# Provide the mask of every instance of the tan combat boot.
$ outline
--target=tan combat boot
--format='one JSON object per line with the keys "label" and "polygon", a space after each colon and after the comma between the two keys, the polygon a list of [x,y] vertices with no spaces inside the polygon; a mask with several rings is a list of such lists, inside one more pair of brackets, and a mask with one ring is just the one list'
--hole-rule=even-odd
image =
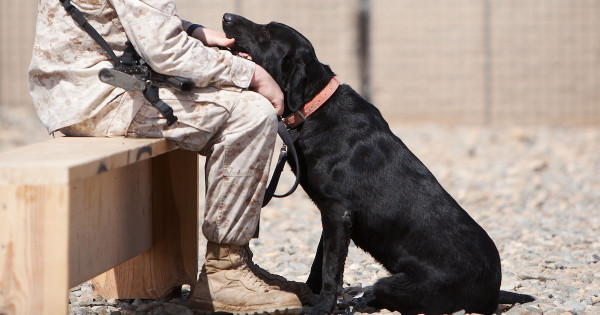
{"label": "tan combat boot", "polygon": [[225,312],[235,314],[299,314],[302,310],[302,305],[299,299],[295,294],[279,290],[278,287],[270,286],[254,274],[245,260],[245,251],[243,246],[220,244],[208,242],[206,256],[206,261],[197,283],[190,297],[193,308],[205,312]]}
{"label": "tan combat boot", "polygon": [[284,291],[296,294],[303,304],[312,304],[311,300],[313,293],[306,283],[290,281],[281,276],[270,273],[253,262],[253,254],[248,245],[244,246],[244,247],[246,257],[246,261],[249,267],[255,275],[269,285],[277,287]]}

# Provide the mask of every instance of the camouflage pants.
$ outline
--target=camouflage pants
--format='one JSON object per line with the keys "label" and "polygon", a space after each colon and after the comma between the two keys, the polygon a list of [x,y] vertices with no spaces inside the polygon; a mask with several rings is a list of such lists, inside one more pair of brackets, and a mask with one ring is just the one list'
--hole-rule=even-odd
{"label": "camouflage pants", "polygon": [[[173,141],[181,148],[199,153],[207,157],[205,166],[206,198],[204,221],[201,231],[209,241],[226,244],[243,245],[248,243],[252,237],[258,224],[261,206],[268,178],[269,168],[277,133],[276,115],[272,105],[266,98],[254,92],[204,88],[198,93],[172,94],[161,94],[161,99],[172,107],[179,120],[170,127],[166,125],[166,121],[155,108],[144,100],[142,106],[125,132],[128,137],[163,137]],[[109,122],[118,119],[118,109],[106,110],[112,114],[101,115],[88,121],[60,130],[67,135],[101,135],[118,136],[122,131],[111,130]],[[126,93],[124,97],[134,98],[139,97]]]}

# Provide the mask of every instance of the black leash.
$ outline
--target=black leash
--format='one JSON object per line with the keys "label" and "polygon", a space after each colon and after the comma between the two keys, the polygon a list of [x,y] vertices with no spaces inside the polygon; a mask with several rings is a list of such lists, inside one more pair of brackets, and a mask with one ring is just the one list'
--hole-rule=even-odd
{"label": "black leash", "polygon": [[[293,142],[283,121],[279,117],[278,128],[278,133],[284,144],[282,147],[277,164],[270,182],[266,190],[262,206],[265,207],[273,197],[282,198],[289,196],[295,191],[299,184],[300,180],[300,167],[297,154]],[[276,195],[275,192],[277,186],[284,167],[287,160],[288,150],[292,157],[296,173],[296,179],[294,184],[290,190],[286,193],[281,195]]]}
{"label": "black leash", "polygon": [[[282,147],[277,164],[270,182],[265,192],[262,207],[265,207],[273,197],[280,198],[286,197],[292,194],[298,186],[300,181],[300,166],[297,154],[293,142],[281,117],[278,117],[278,133],[284,144]],[[290,190],[286,193],[281,195],[276,195],[275,191],[286,162],[287,161],[288,151],[292,156],[296,173],[296,179],[294,184]],[[259,238],[260,222],[259,221],[254,233],[253,238]]]}

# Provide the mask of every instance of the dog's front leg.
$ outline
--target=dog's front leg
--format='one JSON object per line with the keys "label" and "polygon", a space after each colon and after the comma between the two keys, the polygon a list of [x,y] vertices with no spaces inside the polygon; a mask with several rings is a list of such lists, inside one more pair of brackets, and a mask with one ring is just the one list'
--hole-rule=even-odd
{"label": "dog's front leg", "polygon": [[321,290],[322,286],[322,277],[323,255],[323,233],[322,233],[315,257],[311,269],[310,274],[306,282],[306,283],[314,294],[319,294]]}
{"label": "dog's front leg", "polygon": [[322,284],[319,299],[313,311],[320,314],[332,312],[336,304],[337,296],[342,292],[337,292],[343,283],[343,276],[344,266],[347,255],[351,232],[351,212],[345,208],[338,205],[334,205],[326,211],[322,211],[322,223],[323,227],[322,240],[323,247],[322,261]]}

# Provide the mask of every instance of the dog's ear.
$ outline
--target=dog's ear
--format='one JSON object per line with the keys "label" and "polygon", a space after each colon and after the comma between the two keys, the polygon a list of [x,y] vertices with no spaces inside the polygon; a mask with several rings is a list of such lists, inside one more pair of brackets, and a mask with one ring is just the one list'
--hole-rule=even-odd
{"label": "dog's ear", "polygon": [[304,94],[306,83],[306,66],[303,60],[297,57],[298,53],[294,54],[290,54],[286,56],[283,62],[283,72],[288,74],[287,83],[285,91],[285,108],[293,113],[299,110],[304,104]]}

